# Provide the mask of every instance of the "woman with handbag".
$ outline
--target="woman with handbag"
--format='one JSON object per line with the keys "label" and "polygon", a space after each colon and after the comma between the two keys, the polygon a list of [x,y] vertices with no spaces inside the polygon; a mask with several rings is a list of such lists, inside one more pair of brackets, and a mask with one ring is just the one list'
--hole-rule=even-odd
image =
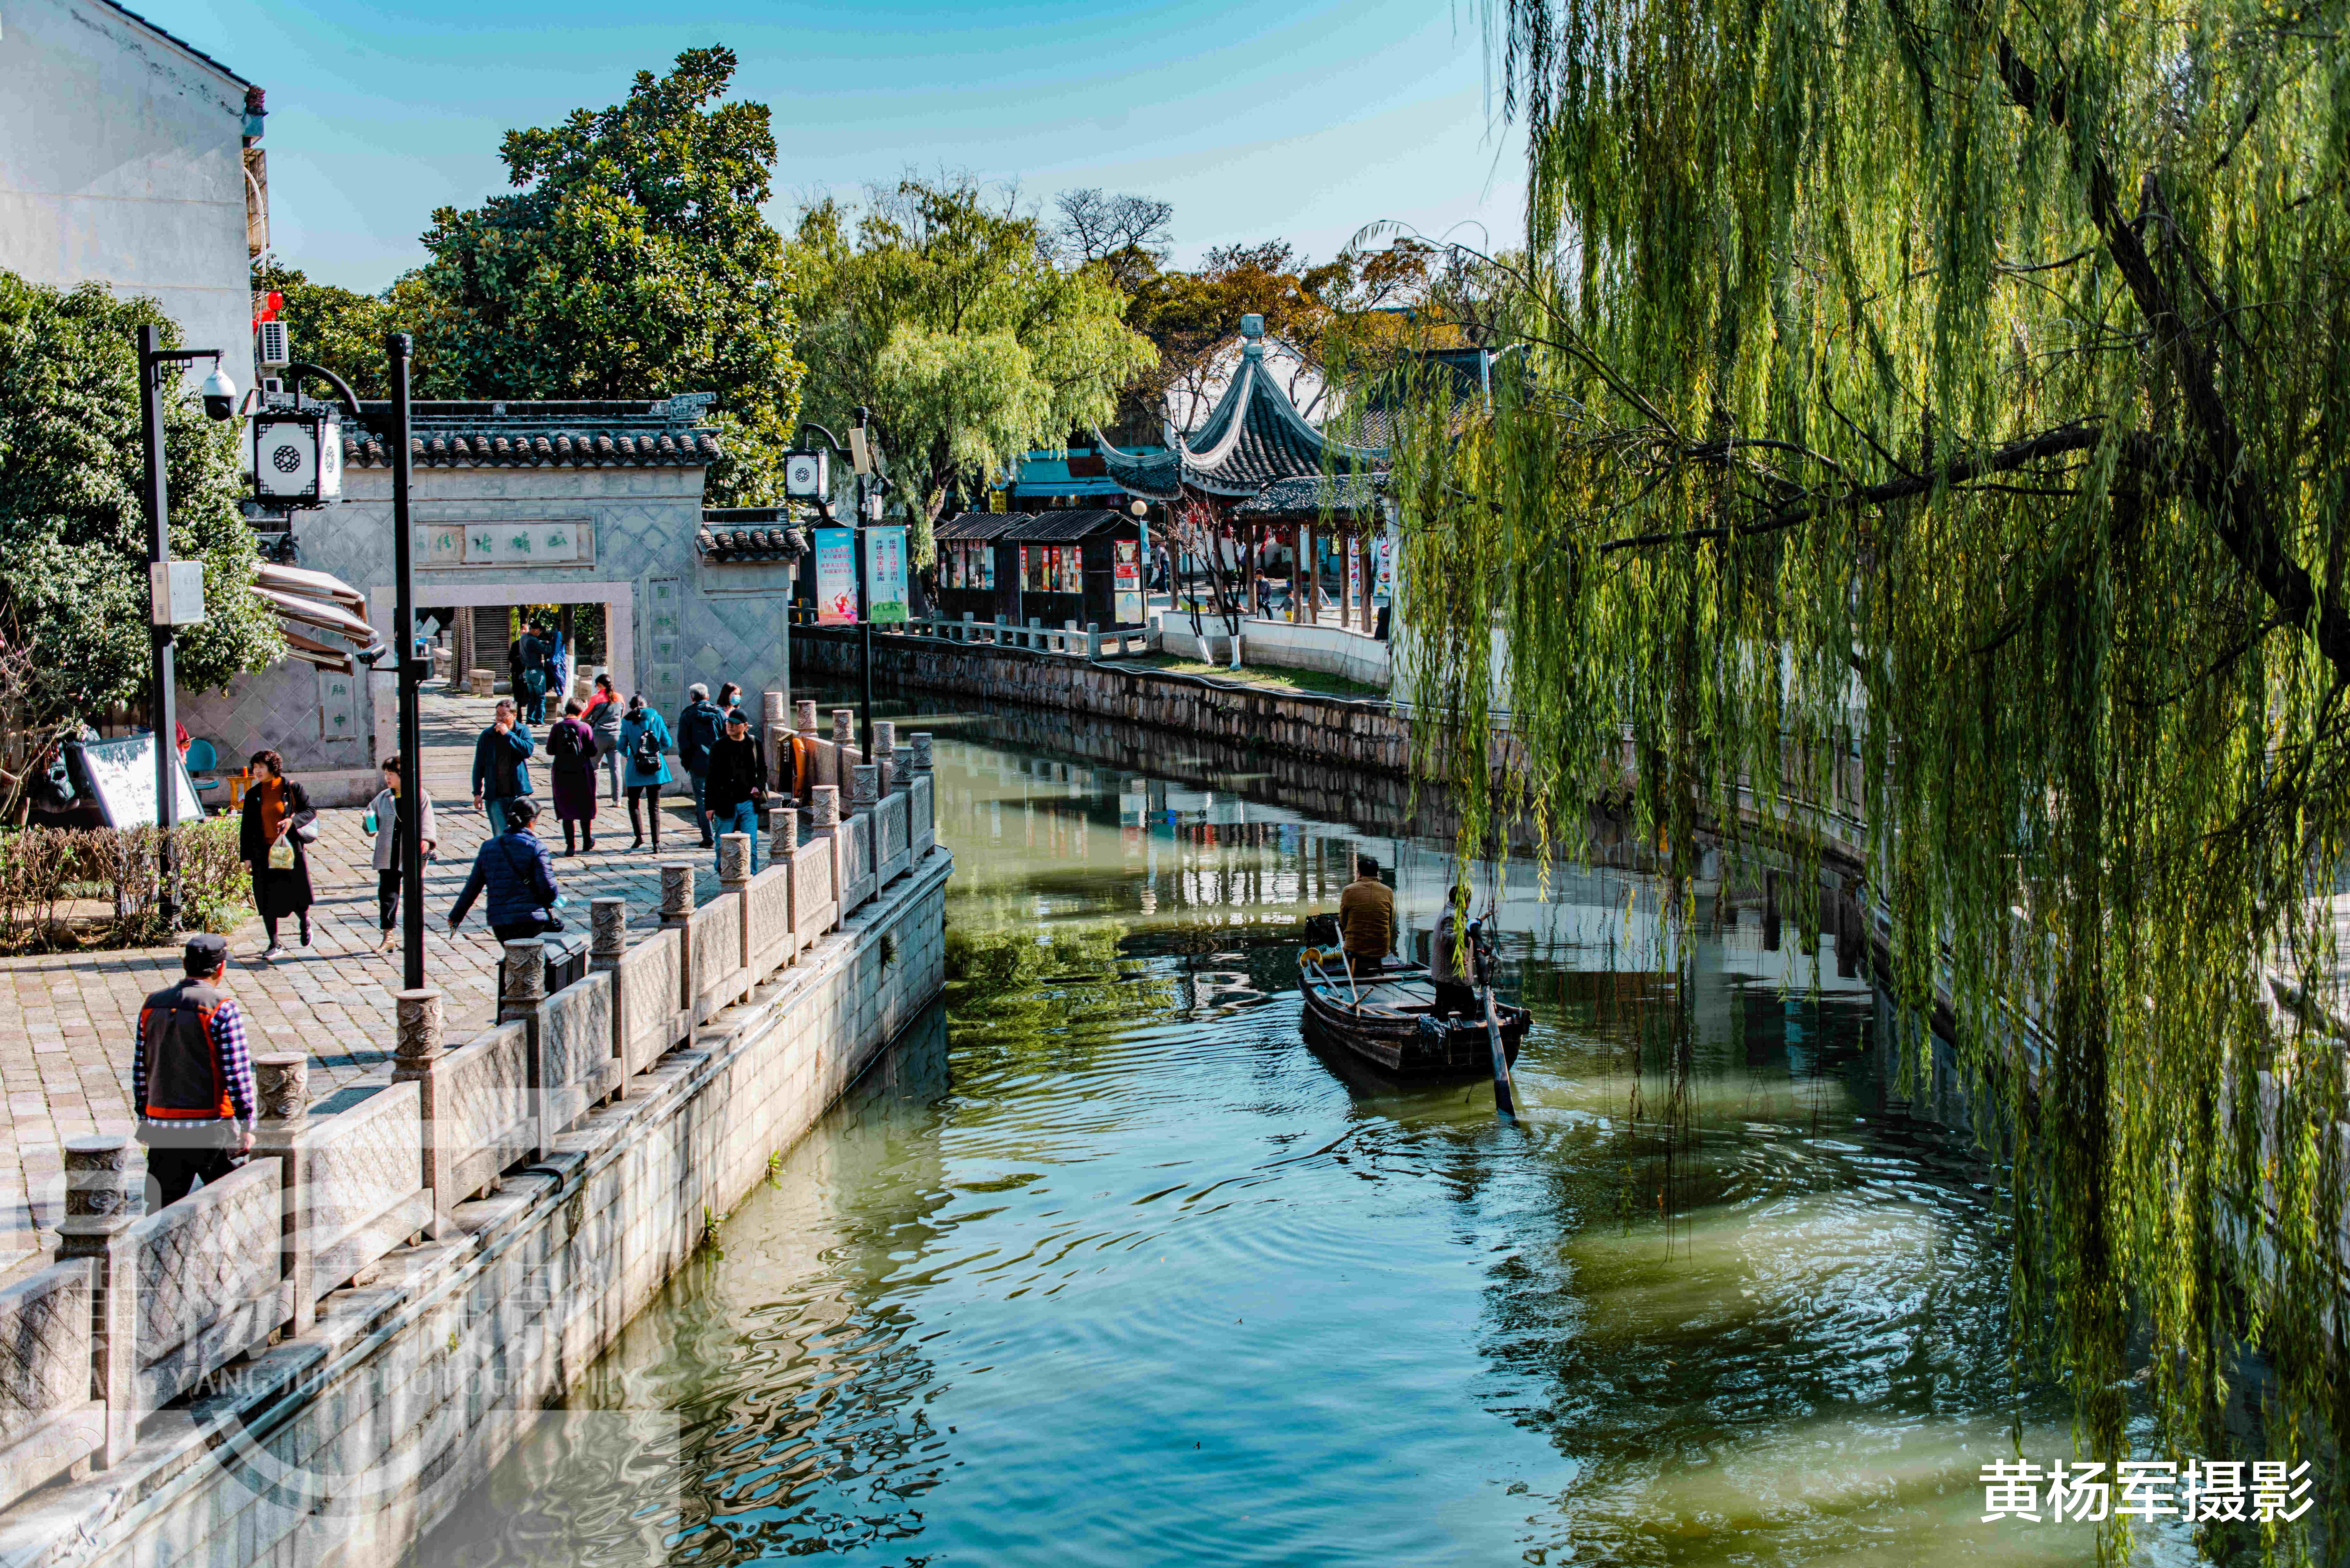
{"label": "woman with handbag", "polygon": [[632,694],[619,731],[619,753],[625,758],[625,775],[630,826],[635,836],[629,849],[633,851],[644,846],[646,827],[639,815],[640,804],[650,819],[651,846],[657,854],[660,846],[660,792],[672,777],[665,765],[664,753],[675,748],[675,742],[660,714],[644,701],[641,694]]}
{"label": "woman with handbag", "polygon": [[[378,875],[378,894],[381,951],[389,952],[398,944],[395,924],[401,883],[403,824],[398,812],[402,774],[401,759],[396,754],[386,758],[380,765],[385,787],[372,799],[361,826],[375,836],[371,862]],[[421,828],[420,838],[424,857],[430,860],[437,846],[437,826],[430,794],[420,796]]]}
{"label": "woman with handbag", "polygon": [[251,870],[255,907],[265,924],[268,943],[259,958],[269,961],[283,955],[277,924],[287,913],[298,917],[300,944],[307,948],[312,943],[308,911],[314,898],[307,864],[307,846],[317,837],[317,815],[302,785],[284,777],[281,754],[272,749],[253,753],[248,763],[252,782],[244,794],[240,829],[240,855]]}

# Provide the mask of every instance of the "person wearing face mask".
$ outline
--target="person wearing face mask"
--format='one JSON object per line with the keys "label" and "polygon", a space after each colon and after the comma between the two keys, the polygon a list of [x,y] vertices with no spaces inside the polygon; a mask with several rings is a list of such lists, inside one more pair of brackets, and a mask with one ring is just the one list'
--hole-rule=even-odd
{"label": "person wearing face mask", "polygon": [[713,843],[727,833],[743,833],[751,837],[751,871],[756,872],[759,806],[765,794],[767,776],[762,747],[750,734],[748,716],[739,707],[727,711],[723,732],[712,749],[704,798],[711,819]]}

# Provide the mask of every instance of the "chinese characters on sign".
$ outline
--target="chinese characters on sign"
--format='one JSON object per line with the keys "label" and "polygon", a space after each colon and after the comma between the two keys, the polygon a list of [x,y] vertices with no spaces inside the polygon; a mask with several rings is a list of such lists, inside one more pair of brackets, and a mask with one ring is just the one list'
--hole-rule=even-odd
{"label": "chinese characters on sign", "polygon": [[420,529],[419,564],[427,567],[495,566],[581,566],[593,564],[593,524],[582,521],[519,521],[433,524]]}
{"label": "chinese characters on sign", "polygon": [[904,623],[909,618],[909,604],[906,539],[908,531],[902,526],[877,526],[865,529],[867,563],[866,584],[870,619],[876,624]]}
{"label": "chinese characters on sign", "polygon": [[816,575],[814,586],[818,625],[852,625],[858,619],[858,602],[856,580],[854,530],[843,528],[818,528],[812,530]]}
{"label": "chinese characters on sign", "polygon": [[1984,1489],[1984,1523],[2009,1517],[2033,1522],[2098,1521],[2121,1518],[2199,1521],[2293,1521],[2310,1509],[2307,1461],[2289,1469],[2283,1461],[2202,1460],[2186,1461],[2121,1460],[2111,1466],[2096,1461],[2058,1461],[2044,1468],[2027,1460],[1990,1462],[1981,1467],[1979,1479]]}
{"label": "chinese characters on sign", "polygon": [[318,706],[322,738],[329,740],[347,739],[358,733],[356,722],[355,677],[339,671],[321,670],[317,674]]}

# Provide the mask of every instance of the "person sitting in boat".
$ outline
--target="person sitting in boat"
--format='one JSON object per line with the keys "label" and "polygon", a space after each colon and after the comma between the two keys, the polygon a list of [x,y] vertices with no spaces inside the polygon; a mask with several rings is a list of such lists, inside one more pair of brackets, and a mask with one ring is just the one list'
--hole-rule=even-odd
{"label": "person sitting in boat", "polygon": [[1470,929],[1471,943],[1475,940],[1474,922],[1467,920],[1463,913],[1471,896],[1465,885],[1457,885],[1450,891],[1444,911],[1431,934],[1429,968],[1435,998],[1430,1015],[1435,1018],[1482,1018],[1483,1012],[1467,976],[1473,973],[1474,954],[1462,949],[1461,937],[1464,926]]}
{"label": "person sitting in boat", "polygon": [[1337,917],[1342,944],[1350,971],[1382,969],[1394,948],[1396,923],[1392,891],[1379,879],[1378,863],[1369,857],[1357,856],[1356,879],[1342,891]]}

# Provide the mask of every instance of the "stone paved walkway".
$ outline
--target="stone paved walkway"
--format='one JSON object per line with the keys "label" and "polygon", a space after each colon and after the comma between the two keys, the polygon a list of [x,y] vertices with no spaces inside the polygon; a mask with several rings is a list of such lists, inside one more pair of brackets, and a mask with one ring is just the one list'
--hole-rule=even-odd
{"label": "stone paved walkway", "polygon": [[[135,1017],[145,996],[180,976],[177,947],[98,953],[63,953],[0,960],[0,1090],[7,1095],[8,1120],[0,1128],[0,1272],[52,1245],[62,1206],[62,1142],[78,1135],[130,1131],[129,1079]],[[263,927],[252,917],[234,934],[227,985],[244,1012],[253,1052],[308,1051],[315,1103],[356,1082],[388,1077],[394,1038],[394,993],[400,982],[400,953],[380,954],[370,837],[361,831],[362,808],[322,810],[320,839],[308,851],[315,893],[312,946],[297,948],[292,920],[280,927],[287,956],[262,964]],[[447,992],[448,1030],[456,1040],[492,1020],[499,950],[478,904],[453,940],[445,922],[486,832],[486,818],[470,806],[472,741],[489,722],[493,701],[444,692],[435,686],[422,697],[425,773],[441,834],[437,861],[426,866],[427,981]],[[659,859],[690,859],[699,867],[697,895],[715,896],[715,877],[681,796],[665,802],[662,855],[629,851],[625,805],[598,805],[597,852],[556,861],[575,929],[585,930],[588,898],[628,898],[634,925],[658,924]],[[541,801],[547,799],[543,747],[532,768]],[[542,822],[551,849],[561,851],[560,825]]]}

